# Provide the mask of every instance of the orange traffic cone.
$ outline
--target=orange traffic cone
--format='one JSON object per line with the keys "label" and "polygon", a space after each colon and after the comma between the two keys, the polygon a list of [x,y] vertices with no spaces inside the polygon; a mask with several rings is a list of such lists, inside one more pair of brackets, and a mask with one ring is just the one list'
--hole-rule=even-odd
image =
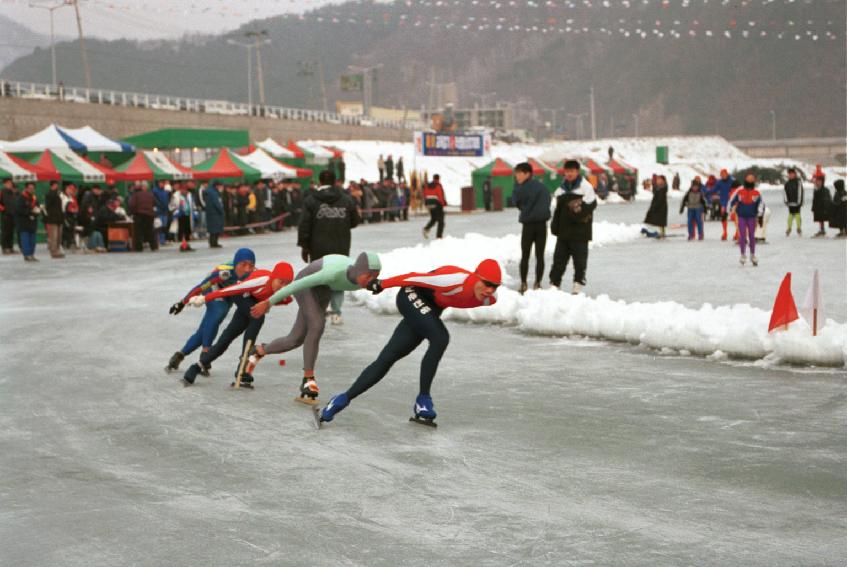
{"label": "orange traffic cone", "polygon": [[786,331],[789,324],[799,318],[798,312],[796,306],[791,290],[791,274],[789,271],[784,278],[778,290],[773,308],[768,331],[771,332],[776,329],[781,328]]}

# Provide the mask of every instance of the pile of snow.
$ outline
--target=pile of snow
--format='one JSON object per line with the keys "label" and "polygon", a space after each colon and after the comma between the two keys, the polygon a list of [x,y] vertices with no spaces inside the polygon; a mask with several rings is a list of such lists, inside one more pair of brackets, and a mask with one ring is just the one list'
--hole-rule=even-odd
{"label": "pile of snow", "polygon": [[[475,323],[509,325],[527,333],[554,336],[576,335],[646,346],[666,354],[697,355],[720,359],[728,357],[761,360],[767,363],[785,363],[841,367],[847,365],[847,326],[829,319],[817,337],[812,337],[807,324],[795,323],[787,332],[767,333],[770,312],[743,304],[714,307],[708,303],[695,310],[674,302],[643,303],[614,300],[605,295],[594,298],[582,295],[576,296],[553,290],[532,291],[523,296],[505,286],[498,291],[498,301],[494,306],[474,309],[447,309],[443,318]],[[519,261],[519,234],[494,238],[468,233],[464,238],[446,238],[431,244],[399,249],[381,255],[384,277],[415,271],[426,271],[448,263],[472,270],[484,258],[494,258],[503,265]],[[638,225],[595,223],[595,246],[640,238]],[[358,291],[353,294],[358,302],[379,313],[395,313],[396,289],[391,289],[375,296],[366,291]],[[512,278],[506,277],[504,283],[510,286]]]}
{"label": "pile of snow", "polygon": [[[637,168],[641,179],[648,178],[654,173],[667,175],[669,183],[675,173],[679,173],[682,188],[686,189],[697,174],[704,180],[711,174],[718,175],[720,170],[725,168],[731,171],[756,165],[762,167],[774,167],[791,164],[799,167],[811,175],[815,165],[787,159],[752,158],[720,136],[671,136],[656,137],[622,138],[558,142],[539,144],[492,144],[491,157],[479,158],[430,157],[415,157],[413,143],[372,141],[326,141],[313,143],[333,145],[345,151],[346,177],[352,180],[364,179],[372,181],[378,179],[377,162],[379,155],[392,155],[395,161],[402,155],[407,177],[414,170],[440,174],[450,205],[459,205],[461,187],[471,185],[471,172],[496,158],[501,158],[514,165],[529,158],[541,159],[553,165],[560,160],[569,157],[589,157],[604,166],[608,161],[608,148],[613,146],[615,158]],[[670,165],[656,164],[656,146],[668,146],[670,155]],[[845,176],[844,168],[825,169],[829,179]],[[639,199],[650,199],[651,194],[640,192]],[[672,192],[672,197],[682,197]]]}

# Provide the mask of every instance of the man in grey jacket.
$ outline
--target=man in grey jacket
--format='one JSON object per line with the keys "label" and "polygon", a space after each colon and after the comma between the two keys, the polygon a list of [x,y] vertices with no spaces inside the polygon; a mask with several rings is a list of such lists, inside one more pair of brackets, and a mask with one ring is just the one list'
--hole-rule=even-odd
{"label": "man in grey jacket", "polygon": [[539,181],[533,178],[532,167],[529,163],[523,162],[515,166],[514,172],[517,183],[514,189],[512,198],[515,205],[520,211],[519,221],[522,225],[520,272],[521,281],[519,293],[524,294],[528,287],[527,282],[529,259],[533,245],[535,246],[536,266],[536,273],[533,289],[540,289],[544,271],[544,258],[547,235],[547,222],[550,218],[551,198],[549,190]]}

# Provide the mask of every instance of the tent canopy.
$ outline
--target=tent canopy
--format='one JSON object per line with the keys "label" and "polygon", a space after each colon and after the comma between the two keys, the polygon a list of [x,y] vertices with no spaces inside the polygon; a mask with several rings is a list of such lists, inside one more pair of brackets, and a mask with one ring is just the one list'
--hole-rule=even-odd
{"label": "tent canopy", "polygon": [[260,171],[262,179],[272,179],[295,178],[311,177],[312,171],[308,169],[304,169],[284,164],[276,160],[262,149],[257,149],[249,154],[239,157],[242,161]]}
{"label": "tent canopy", "polygon": [[317,144],[309,142],[303,142],[299,144],[300,148],[311,154],[312,160],[316,163],[326,163],[335,156],[333,152]]}
{"label": "tent canopy", "polygon": [[108,152],[122,152],[126,153],[133,152],[135,149],[132,145],[113,140],[103,135],[89,126],[73,129],[69,128],[59,127],[59,130],[70,136],[85,146],[88,152],[97,152],[101,151]]}
{"label": "tent canopy", "polygon": [[193,170],[195,178],[200,179],[223,178],[243,178],[248,181],[256,181],[262,177],[260,170],[247,164],[241,158],[234,154],[231,150],[224,148],[215,155],[201,163],[194,166]]}
{"label": "tent canopy", "polygon": [[497,157],[495,160],[473,171],[473,175],[500,177],[513,177],[513,167],[507,162]]}
{"label": "tent canopy", "polygon": [[190,172],[184,168],[180,168],[161,153],[149,151],[139,151],[134,157],[116,168],[119,173],[123,174],[123,179],[127,181],[154,180],[175,180],[190,179],[192,176]]}
{"label": "tent canopy", "polygon": [[556,167],[557,173],[564,175],[564,163],[569,159],[573,159],[579,162],[590,174],[595,175],[606,173],[606,169],[594,160],[590,158],[578,157],[574,158],[569,158],[561,160]]}
{"label": "tent canopy", "polygon": [[284,147],[271,138],[270,137],[266,139],[255,143],[255,145],[272,156],[280,158],[291,158],[296,157],[292,151]]}
{"label": "tent canopy", "polygon": [[137,147],[146,149],[204,148],[220,148],[245,147],[249,145],[249,135],[248,130],[223,129],[184,128],[166,128],[124,138],[124,141]]}
{"label": "tent canopy", "polygon": [[70,150],[54,149],[56,150],[44,150],[34,161],[35,165],[59,176],[62,180],[83,183],[106,182],[106,173]]}
{"label": "tent canopy", "polygon": [[36,133],[16,141],[6,143],[3,149],[8,152],[24,153],[25,152],[42,152],[45,150],[70,150],[80,152],[84,152],[88,150],[84,144],[65,132],[55,124],[51,125]]}
{"label": "tent canopy", "polygon": [[34,170],[24,166],[18,162],[10,155],[0,150],[0,179],[12,179],[13,182],[18,182],[37,181],[37,176]]}
{"label": "tent canopy", "polygon": [[614,173],[619,174],[632,175],[637,173],[637,169],[619,160],[613,159],[608,162],[609,167]]}

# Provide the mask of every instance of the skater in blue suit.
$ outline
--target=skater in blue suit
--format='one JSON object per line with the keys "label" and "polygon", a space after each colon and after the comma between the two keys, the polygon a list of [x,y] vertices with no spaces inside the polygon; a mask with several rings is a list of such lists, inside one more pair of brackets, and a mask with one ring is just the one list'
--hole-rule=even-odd
{"label": "skater in blue suit", "polygon": [[[199,295],[205,295],[239,282],[248,277],[255,268],[255,254],[250,248],[240,248],[236,252],[231,263],[219,265],[208,274],[197,286],[193,287],[183,299],[173,304],[168,312],[173,315],[178,315],[193,297]],[[224,297],[206,303],[205,313],[198,329],[188,340],[182,348],[174,353],[165,369],[168,373],[177,370],[181,361],[199,347],[206,351],[213,345],[220,325],[226,316],[232,304],[232,297]]]}

